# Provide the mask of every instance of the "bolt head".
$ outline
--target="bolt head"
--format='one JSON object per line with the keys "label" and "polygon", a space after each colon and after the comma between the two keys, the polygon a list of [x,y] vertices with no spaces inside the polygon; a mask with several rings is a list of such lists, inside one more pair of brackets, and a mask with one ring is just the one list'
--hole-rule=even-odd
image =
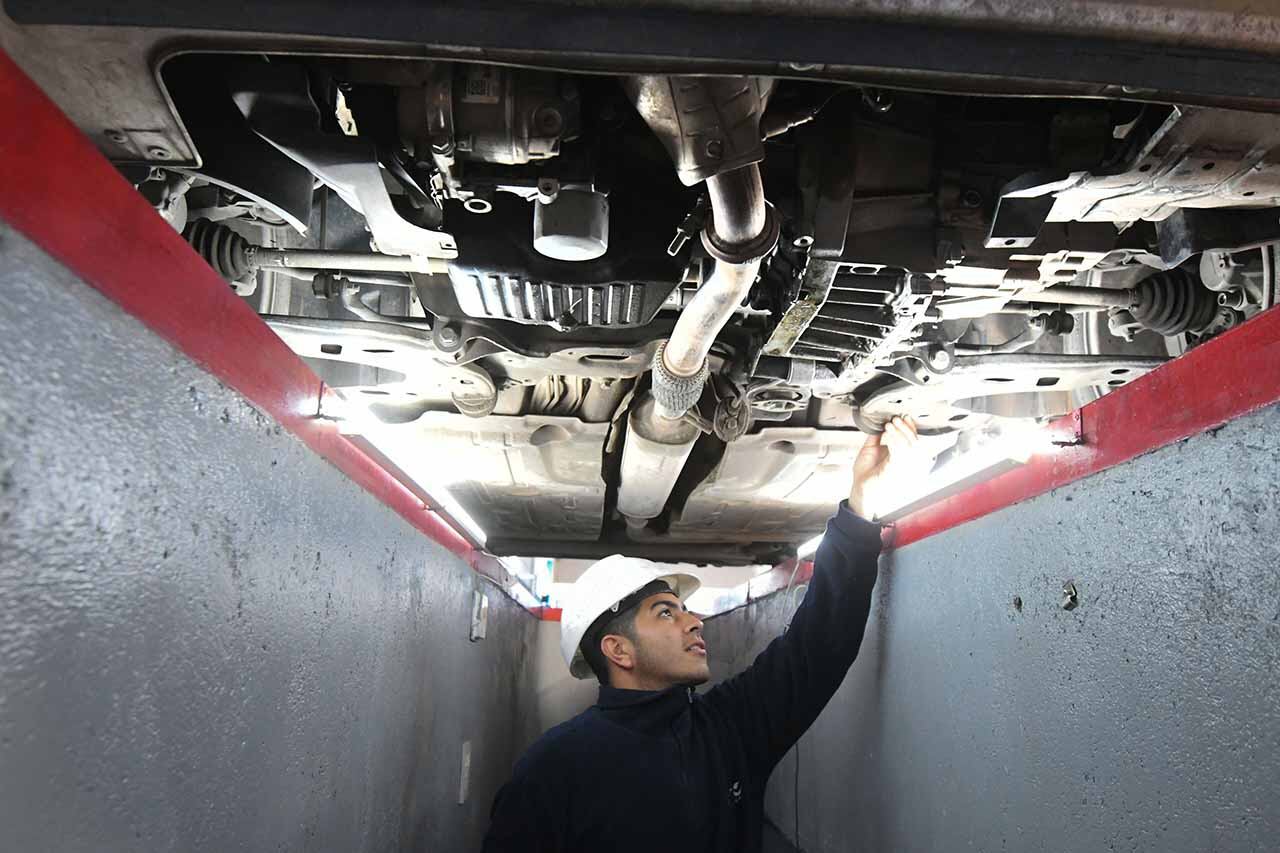
{"label": "bolt head", "polygon": [[722,140],[711,140],[706,143],[705,148],[706,156],[712,159],[718,160],[722,158],[724,154],[724,148]]}
{"label": "bolt head", "polygon": [[558,198],[560,191],[560,184],[558,180],[549,178],[542,178],[537,181],[537,200],[543,204],[549,204],[553,202]]}
{"label": "bolt head", "polygon": [[540,133],[546,136],[558,136],[563,129],[564,121],[560,111],[553,107],[542,107],[535,112],[534,123]]}
{"label": "bolt head", "polygon": [[147,153],[153,158],[163,160],[169,159],[171,155],[167,149],[157,146],[152,146],[147,149]]}
{"label": "bolt head", "polygon": [[442,327],[438,333],[438,339],[441,344],[448,347],[452,347],[458,343],[460,339],[460,331],[454,324],[449,324]]}

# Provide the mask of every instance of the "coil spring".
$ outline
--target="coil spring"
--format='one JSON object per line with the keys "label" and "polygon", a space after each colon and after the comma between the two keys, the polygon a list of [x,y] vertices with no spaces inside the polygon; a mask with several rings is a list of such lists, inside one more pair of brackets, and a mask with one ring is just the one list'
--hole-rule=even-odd
{"label": "coil spring", "polygon": [[228,227],[205,219],[198,219],[189,223],[183,231],[183,236],[194,249],[225,279],[232,282],[242,280],[251,270],[248,253],[250,245],[246,239]]}
{"label": "coil spring", "polygon": [[1180,267],[1158,273],[1140,282],[1135,289],[1136,305],[1131,311],[1134,319],[1144,327],[1161,335],[1170,336],[1188,332],[1197,332],[1208,328],[1215,318],[1217,306],[1214,294],[1202,286],[1197,276],[1185,268]]}

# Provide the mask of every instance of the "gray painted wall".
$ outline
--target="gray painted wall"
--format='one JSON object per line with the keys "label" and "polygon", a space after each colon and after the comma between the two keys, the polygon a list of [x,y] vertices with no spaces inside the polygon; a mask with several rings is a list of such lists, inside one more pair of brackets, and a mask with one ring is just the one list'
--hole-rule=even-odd
{"label": "gray painted wall", "polygon": [[[0,583],[0,846],[7,850],[477,850],[493,795],[525,742],[519,723],[529,689],[523,678],[537,622],[492,587],[487,641],[468,643],[470,595],[479,580],[456,558],[418,533],[269,420],[7,229],[0,226]],[[470,797],[457,805],[463,740],[472,741]]]}
{"label": "gray painted wall", "polygon": [[[1273,408],[899,551],[885,559],[862,652],[839,692],[800,744],[799,819],[801,847],[809,853],[858,850],[1233,851],[1276,850],[1280,840],[1280,408]],[[740,669],[783,627],[791,609],[783,596],[775,597],[709,621],[706,632],[718,677]],[[773,775],[767,813],[790,836],[795,818],[794,751]],[[1060,607],[1062,583],[1069,578],[1077,583],[1081,604],[1069,613]]]}

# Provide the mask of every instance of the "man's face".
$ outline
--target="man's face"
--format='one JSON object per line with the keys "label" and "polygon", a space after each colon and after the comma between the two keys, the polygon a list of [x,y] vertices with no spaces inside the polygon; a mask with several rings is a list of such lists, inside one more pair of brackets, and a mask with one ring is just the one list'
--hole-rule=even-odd
{"label": "man's face", "polygon": [[646,598],[639,604],[635,620],[636,646],[636,674],[649,680],[669,684],[702,684],[710,678],[706,647],[701,634],[703,622],[687,609],[674,593],[659,593]]}

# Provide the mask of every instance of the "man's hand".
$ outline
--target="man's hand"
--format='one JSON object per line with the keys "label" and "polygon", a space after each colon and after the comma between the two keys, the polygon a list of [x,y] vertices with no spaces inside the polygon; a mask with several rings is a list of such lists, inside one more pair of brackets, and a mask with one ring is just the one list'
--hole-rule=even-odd
{"label": "man's hand", "polygon": [[895,479],[905,476],[917,476],[923,473],[915,463],[923,461],[915,422],[909,417],[895,417],[886,426],[883,435],[869,435],[853,465],[853,483],[848,502],[850,509],[860,517],[873,521],[886,510],[885,498],[892,490]]}

